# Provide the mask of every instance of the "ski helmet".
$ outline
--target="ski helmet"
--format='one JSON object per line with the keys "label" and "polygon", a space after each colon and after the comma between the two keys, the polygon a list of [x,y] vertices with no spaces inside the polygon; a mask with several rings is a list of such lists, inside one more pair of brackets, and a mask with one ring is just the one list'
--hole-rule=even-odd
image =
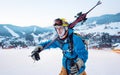
{"label": "ski helmet", "polygon": [[58,18],[54,20],[56,21],[55,22],[54,26],[62,26],[67,27],[69,25],[65,18]]}
{"label": "ski helmet", "polygon": [[68,25],[67,21],[63,18],[58,18],[56,19],[55,20],[55,24],[54,25],[55,29],[58,34],[59,38],[62,39],[66,37],[68,32]]}

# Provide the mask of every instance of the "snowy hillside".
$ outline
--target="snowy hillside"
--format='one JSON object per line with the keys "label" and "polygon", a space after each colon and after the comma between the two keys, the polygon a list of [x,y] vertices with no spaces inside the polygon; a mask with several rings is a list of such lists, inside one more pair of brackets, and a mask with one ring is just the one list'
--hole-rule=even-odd
{"label": "snowy hillside", "polygon": [[86,22],[89,23],[97,22],[95,23],[98,24],[108,24],[114,22],[120,22],[120,11],[119,13],[113,14],[107,14],[96,17],[94,17],[88,18]]}
{"label": "snowy hillside", "polygon": [[[34,48],[34,47],[28,49],[26,48],[19,50],[17,49],[5,50],[6,49],[2,50],[0,48],[0,75],[58,75],[60,71],[62,66],[61,64],[62,54],[61,50],[57,49],[52,49],[47,51],[41,52],[41,60],[37,62],[34,62],[29,56],[31,52]],[[120,75],[119,73],[120,65],[119,66],[120,60],[119,62],[120,55],[112,52],[113,51],[107,50],[89,50],[89,58],[86,64],[86,71],[88,75]]]}
{"label": "snowy hillside", "polygon": [[0,23],[0,47],[5,48],[9,48],[22,47],[33,46],[37,44],[42,40],[44,40],[45,36],[47,38],[45,39],[50,39],[50,35],[54,34],[53,33],[53,30],[48,28],[41,28],[37,26],[33,26],[23,27],[16,26],[3,24],[1,25]]}
{"label": "snowy hillside", "polygon": [[22,27],[9,24],[0,24],[0,36],[3,37],[24,37],[26,35],[34,33],[35,35],[39,35],[38,34],[51,31],[53,29],[46,28],[48,27],[44,28],[37,26],[32,26]]}
{"label": "snowy hillside", "polygon": [[97,25],[96,22],[92,22],[94,23],[90,25],[86,24],[81,26],[78,26],[74,29],[77,31],[81,33],[81,32],[86,34],[91,33],[109,33],[111,35],[120,35],[120,22],[116,22],[108,24]]}
{"label": "snowy hillside", "polygon": [[75,29],[75,32],[80,34],[83,38],[88,40],[89,48],[99,48],[97,49],[104,48],[114,48],[113,45],[119,43],[120,43],[120,22],[116,22],[107,24],[97,25],[96,22],[93,22],[93,23],[89,25],[90,24],[84,23],[84,25],[79,25],[79,24],[75,27],[74,31]]}
{"label": "snowy hillside", "polygon": [[12,36],[19,37],[21,37],[19,35],[12,30],[6,26],[3,26],[4,28],[8,30],[8,32],[10,32]]}

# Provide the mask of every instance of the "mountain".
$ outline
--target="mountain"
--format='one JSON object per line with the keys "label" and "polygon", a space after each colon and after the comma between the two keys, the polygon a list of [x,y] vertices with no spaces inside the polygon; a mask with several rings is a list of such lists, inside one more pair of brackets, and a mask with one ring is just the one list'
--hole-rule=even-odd
{"label": "mountain", "polygon": [[120,35],[120,13],[116,13],[118,14],[108,14],[97,17],[92,17],[87,19],[85,23],[84,22],[82,26],[81,23],[77,23],[79,24],[77,25],[76,26],[74,29],[79,32],[83,32],[84,34],[95,33],[109,33],[111,35]]}
{"label": "mountain", "polygon": [[83,39],[88,40],[89,48],[95,48],[99,49],[104,48],[110,48],[114,49],[112,48],[119,46],[120,42],[120,22],[119,22],[115,20],[113,20],[109,21],[109,20],[102,24],[98,24],[96,19],[96,22],[86,23],[82,24],[84,25],[79,25],[74,28],[75,32],[79,34],[80,34]]}
{"label": "mountain", "polygon": [[22,37],[26,35],[28,35],[32,33],[34,33],[36,35],[41,34],[45,32],[49,32],[53,29],[46,28],[42,28],[37,26],[34,26],[22,27],[9,24],[0,24],[0,36],[3,37],[12,37],[13,36],[18,37]]}
{"label": "mountain", "polygon": [[43,41],[46,37],[48,39],[52,38],[49,36],[53,34],[53,29],[51,28],[42,28],[38,26],[34,26],[22,27],[9,24],[0,24],[0,47],[4,48],[23,47],[31,46],[35,45],[41,41],[41,38]]}
{"label": "mountain", "polygon": [[120,13],[116,13],[118,14],[107,14],[97,17],[92,17],[87,19],[86,22],[87,23],[91,23],[95,22],[97,24],[108,24],[112,22],[120,22]]}

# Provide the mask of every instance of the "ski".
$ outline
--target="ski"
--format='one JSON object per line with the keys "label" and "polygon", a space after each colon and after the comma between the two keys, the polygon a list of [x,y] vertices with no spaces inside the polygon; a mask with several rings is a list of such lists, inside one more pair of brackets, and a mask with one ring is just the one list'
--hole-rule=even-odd
{"label": "ski", "polygon": [[70,24],[69,27],[69,28],[73,28],[77,23],[83,21],[84,22],[88,19],[86,17],[88,13],[94,9],[94,8],[102,3],[101,1],[98,1],[96,5],[92,7],[89,11],[83,14],[81,13],[83,12],[78,13],[77,16],[74,17],[78,18]]}

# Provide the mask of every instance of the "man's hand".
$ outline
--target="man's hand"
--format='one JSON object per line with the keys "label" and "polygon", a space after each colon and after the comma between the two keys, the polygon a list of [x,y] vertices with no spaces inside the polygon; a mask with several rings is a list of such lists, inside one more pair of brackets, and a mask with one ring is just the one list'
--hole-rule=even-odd
{"label": "man's hand", "polygon": [[74,64],[73,67],[72,65],[70,70],[71,74],[76,74],[78,71],[79,70],[77,64]]}
{"label": "man's hand", "polygon": [[42,51],[43,47],[41,46],[39,46],[35,48],[31,53],[31,58],[36,61],[40,60],[39,52],[40,53]]}
{"label": "man's hand", "polygon": [[76,74],[81,68],[84,64],[84,62],[79,58],[78,57],[76,64],[75,62],[73,66],[71,66],[70,72],[71,70],[71,74]]}

